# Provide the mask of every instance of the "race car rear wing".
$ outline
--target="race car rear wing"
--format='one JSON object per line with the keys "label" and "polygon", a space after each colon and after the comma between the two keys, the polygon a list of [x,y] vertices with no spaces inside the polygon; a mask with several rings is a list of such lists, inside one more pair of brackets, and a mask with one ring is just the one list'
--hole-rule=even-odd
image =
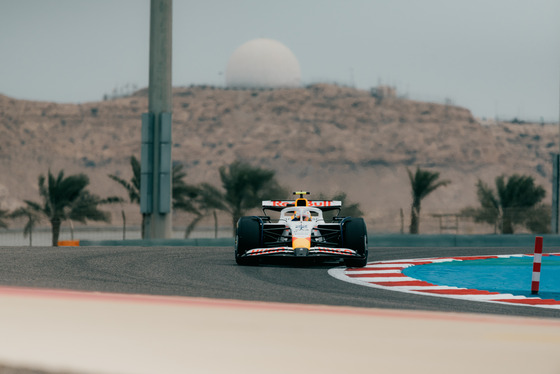
{"label": "race car rear wing", "polygon": [[[306,206],[319,208],[323,211],[341,210],[342,205],[342,201],[326,200],[307,200],[307,204]],[[296,206],[296,200],[269,200],[265,201],[262,201],[262,207],[263,211],[265,210],[280,211],[287,207],[292,207]]]}

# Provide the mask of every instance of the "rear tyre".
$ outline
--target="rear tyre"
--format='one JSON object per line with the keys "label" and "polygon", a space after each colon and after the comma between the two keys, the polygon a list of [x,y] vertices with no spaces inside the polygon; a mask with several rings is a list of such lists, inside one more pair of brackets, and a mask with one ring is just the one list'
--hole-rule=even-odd
{"label": "rear tyre", "polygon": [[258,264],[258,260],[256,258],[242,257],[247,251],[262,246],[261,235],[261,223],[257,217],[243,217],[238,220],[237,226],[235,244],[235,260],[238,265],[254,265]]}
{"label": "rear tyre", "polygon": [[355,250],[361,257],[345,258],[344,262],[347,267],[363,267],[367,265],[368,257],[368,246],[367,229],[364,220],[361,218],[348,218],[343,224],[343,247]]}

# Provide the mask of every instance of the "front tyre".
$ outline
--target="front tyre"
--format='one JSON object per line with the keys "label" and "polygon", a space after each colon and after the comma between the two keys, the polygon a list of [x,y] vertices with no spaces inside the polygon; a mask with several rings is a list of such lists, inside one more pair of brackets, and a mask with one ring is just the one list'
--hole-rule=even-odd
{"label": "front tyre", "polygon": [[237,224],[235,244],[235,260],[238,265],[255,265],[259,262],[254,258],[246,257],[242,257],[247,251],[262,246],[261,233],[262,230],[260,220],[256,217],[241,217]]}
{"label": "front tyre", "polygon": [[342,246],[356,251],[361,257],[345,258],[344,262],[347,267],[363,267],[367,265],[368,257],[368,246],[367,229],[363,218],[348,218],[343,224],[343,241]]}

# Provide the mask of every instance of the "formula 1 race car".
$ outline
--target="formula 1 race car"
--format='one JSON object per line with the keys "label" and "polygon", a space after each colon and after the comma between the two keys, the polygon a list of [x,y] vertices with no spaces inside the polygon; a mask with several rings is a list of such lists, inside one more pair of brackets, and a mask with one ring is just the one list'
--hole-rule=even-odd
{"label": "formula 1 race car", "polygon": [[[293,201],[262,201],[262,208],[264,216],[248,216],[240,218],[237,224],[235,243],[235,259],[238,265],[257,265],[260,258],[269,257],[284,257],[326,259],[342,259],[347,267],[363,267],[367,264],[368,254],[368,242],[366,225],[363,218],[339,217],[342,205],[341,201],[309,200],[303,197],[310,192],[298,191],[293,194],[301,196]],[[323,212],[336,211],[336,215],[327,223],[323,216]],[[267,215],[267,211],[279,212],[278,222],[272,222],[271,217]]]}

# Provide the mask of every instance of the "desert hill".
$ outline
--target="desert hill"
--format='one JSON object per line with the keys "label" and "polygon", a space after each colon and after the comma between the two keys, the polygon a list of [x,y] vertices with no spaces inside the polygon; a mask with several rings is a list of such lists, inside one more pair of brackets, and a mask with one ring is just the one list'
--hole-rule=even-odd
{"label": "desert hill", "polygon": [[[457,212],[462,208],[476,203],[475,183],[479,177],[492,185],[496,175],[519,173],[533,176],[547,191],[549,200],[551,185],[551,152],[558,152],[558,129],[555,125],[502,123],[483,126],[467,109],[455,106],[411,101],[394,97],[384,97],[367,91],[319,83],[305,88],[268,90],[238,90],[207,87],[175,88],[173,102],[173,159],[185,165],[190,183],[209,182],[219,185],[218,168],[235,160],[241,160],[275,170],[282,184],[289,189],[307,189],[315,193],[333,194],[344,190],[352,201],[360,202],[370,228],[377,231],[398,231],[400,227],[400,209],[408,222],[410,199],[409,183],[406,169],[418,166],[439,171],[442,179],[450,179],[452,184],[435,192],[423,201],[423,214]],[[38,200],[37,179],[39,174],[62,169],[68,174],[82,172],[90,176],[92,191],[102,196],[125,195],[121,187],[106,176],[111,173],[130,178],[129,156],[140,156],[141,113],[148,111],[147,90],[142,90],[131,96],[112,100],[79,104],[62,104],[17,100],[0,94],[0,208],[13,209],[25,199]],[[128,206],[132,217],[137,217],[138,208]],[[185,225],[184,218],[174,219],[174,225]]]}

